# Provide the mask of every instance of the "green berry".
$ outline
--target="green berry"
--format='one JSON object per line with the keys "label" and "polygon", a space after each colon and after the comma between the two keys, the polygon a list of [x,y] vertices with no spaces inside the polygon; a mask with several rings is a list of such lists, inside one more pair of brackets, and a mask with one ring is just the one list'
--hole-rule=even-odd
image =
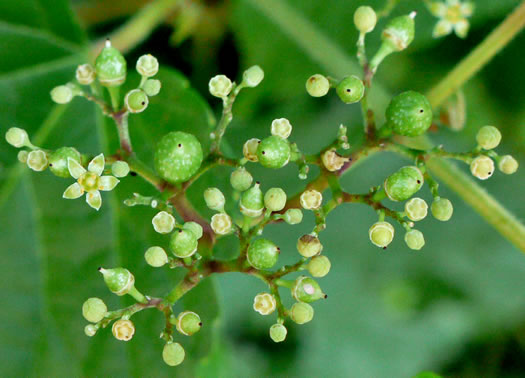
{"label": "green berry", "polygon": [[266,239],[257,239],[251,243],[248,249],[247,254],[247,259],[250,265],[255,268],[261,270],[268,269],[274,266],[277,262],[280,251],[278,247],[272,242]]}
{"label": "green berry", "polygon": [[307,266],[308,270],[313,277],[318,277],[318,278],[326,276],[329,272],[331,268],[331,264],[329,259],[325,256],[314,256],[310,261]]}
{"label": "green berry", "polygon": [[246,141],[243,146],[243,154],[244,158],[252,162],[257,162],[258,160],[257,151],[258,147],[261,142],[258,138],[253,138]]}
{"label": "green berry", "polygon": [[406,49],[414,39],[415,29],[415,24],[414,19],[416,14],[413,11],[411,14],[397,17],[389,21],[382,33],[382,39],[384,44],[394,51],[400,51]]}
{"label": "green berry", "polygon": [[160,247],[156,246],[154,246],[147,249],[144,256],[147,263],[149,265],[153,267],[161,267],[168,263],[168,257],[164,249]]}
{"label": "green berry", "polygon": [[29,153],[28,152],[24,150],[20,150],[17,155],[17,158],[21,163],[26,164],[27,162],[28,157]]}
{"label": "green berry", "polygon": [[229,78],[224,75],[217,75],[209,81],[209,93],[216,97],[223,98],[227,97],[233,88],[233,84]]}
{"label": "green berry", "polygon": [[260,83],[264,78],[264,72],[259,65],[255,65],[251,67],[244,71],[243,76],[243,82],[246,86],[251,87],[255,87],[259,85]]}
{"label": "green berry", "polygon": [[172,215],[165,211],[161,211],[155,215],[152,219],[152,224],[156,232],[163,234],[167,234],[174,230],[176,223],[175,219]]}
{"label": "green berry", "polygon": [[416,192],[420,190],[424,182],[423,174],[421,172],[416,166],[406,166],[401,168],[396,172],[387,178],[384,183],[384,188],[387,195],[392,201],[403,201],[408,199],[413,196]]}
{"label": "green berry", "polygon": [[28,167],[35,171],[39,172],[45,170],[48,166],[48,160],[45,152],[41,150],[34,150],[29,152],[27,159],[27,163]]}
{"label": "green berry", "polygon": [[356,76],[348,76],[341,80],[338,84],[336,88],[336,92],[341,100],[346,104],[350,104],[358,102],[362,99],[364,95],[365,89],[363,82]]}
{"label": "green berry", "polygon": [[273,135],[262,140],[257,149],[257,154],[258,160],[264,167],[276,169],[283,167],[289,162],[291,154],[291,149],[288,141],[280,137]]}
{"label": "green berry", "polygon": [[159,175],[167,181],[171,183],[177,183],[186,181],[194,175],[199,169],[203,160],[203,153],[201,145],[195,136],[181,131],[176,131],[169,133],[162,137],[156,148],[155,157],[155,168]]}
{"label": "green berry", "polygon": [[92,323],[97,323],[102,320],[107,312],[107,307],[103,300],[98,298],[94,297],[85,301],[82,307],[82,313],[84,318],[88,321]]}
{"label": "green berry", "polygon": [[255,296],[253,306],[254,310],[262,315],[268,315],[274,312],[276,308],[276,300],[274,296],[269,293],[260,293]]}
{"label": "green berry", "polygon": [[425,244],[424,236],[423,233],[418,230],[413,229],[405,233],[405,238],[404,238],[407,245],[410,249],[416,250],[420,250]]}
{"label": "green berry", "polygon": [[152,97],[158,95],[161,89],[161,83],[159,80],[155,79],[147,79],[142,88],[146,94],[147,96]]}
{"label": "green berry", "polygon": [[502,137],[500,131],[496,127],[492,126],[484,126],[477,132],[476,139],[479,146],[486,150],[490,150],[496,148],[500,143]]}
{"label": "green berry", "polygon": [[510,155],[505,155],[500,158],[498,165],[499,170],[504,173],[507,174],[512,174],[516,172],[517,170],[519,165],[516,159]]}
{"label": "green berry", "polygon": [[412,137],[419,136],[426,132],[431,125],[433,117],[430,103],[424,95],[414,91],[406,91],[394,97],[391,101],[387,108],[386,113],[387,126],[396,133],[400,135]]}
{"label": "green berry", "polygon": [[197,238],[193,232],[186,230],[182,229],[177,231],[172,234],[170,241],[170,248],[175,256],[180,258],[184,258],[192,256],[197,250],[198,242]]}
{"label": "green berry", "polygon": [[135,280],[133,274],[128,270],[124,268],[120,268],[109,269],[99,268],[99,270],[103,275],[104,280],[108,288],[114,293],[120,296],[127,294],[134,286],[134,282]]}
{"label": "green berry", "polygon": [[264,201],[265,207],[269,210],[273,212],[281,211],[285,207],[287,199],[286,194],[283,189],[279,188],[271,188],[265,193],[264,197]]}
{"label": "green berry", "polygon": [[108,39],[105,46],[97,57],[95,63],[95,69],[98,80],[104,86],[112,87],[113,86],[118,86],[124,83],[125,79],[126,79],[127,67],[126,61],[120,51],[113,47],[112,47],[110,42]]}
{"label": "green berry", "polygon": [[5,137],[6,141],[11,145],[17,148],[20,148],[28,145],[29,143],[29,138],[27,132],[23,129],[15,127],[12,127],[6,132]]}
{"label": "green berry", "polygon": [[89,324],[85,326],[84,331],[87,337],[93,337],[96,333],[98,331],[98,327],[96,325],[92,324]]}
{"label": "green berry", "polygon": [[453,211],[453,206],[451,202],[447,199],[439,197],[436,197],[434,201],[431,206],[431,212],[435,218],[441,221],[448,221],[452,217]]}
{"label": "green berry", "polygon": [[144,91],[140,89],[133,89],[126,94],[124,101],[126,107],[130,113],[139,113],[144,111],[147,107],[149,103],[148,97]]}
{"label": "green berry", "polygon": [[251,184],[252,186],[253,179],[252,175],[243,167],[240,167],[233,171],[230,177],[230,182],[232,187],[237,191],[242,192],[250,188]]}
{"label": "green berry", "polygon": [[275,136],[277,136],[284,139],[287,139],[290,135],[292,131],[292,126],[289,120],[285,118],[279,118],[281,119],[276,119],[272,121],[271,128],[271,134]]}
{"label": "green berry", "polygon": [[62,177],[66,178],[70,177],[70,173],[68,167],[68,158],[69,158],[79,163],[81,162],[81,156],[79,152],[74,148],[70,147],[63,147],[58,149],[49,155],[49,167],[51,172],[58,177]]}
{"label": "green berry", "polygon": [[389,222],[380,221],[382,222],[377,222],[372,225],[369,230],[369,238],[373,244],[377,246],[382,248],[386,248],[393,240],[395,231],[393,226]]}
{"label": "green berry", "polygon": [[184,223],[184,224],[182,228],[185,230],[191,231],[195,235],[197,239],[200,239],[201,238],[203,234],[203,230],[202,226],[199,223],[191,221]]}
{"label": "green berry", "polygon": [[287,331],[286,327],[282,324],[276,323],[270,327],[269,333],[272,340],[277,343],[281,342],[285,340],[287,335]]}
{"label": "green berry", "polygon": [[317,282],[313,279],[305,276],[302,276],[297,278],[294,286],[292,290],[292,296],[297,300],[301,302],[310,303],[318,300],[327,297],[322,291],[320,287]]}
{"label": "green berry", "polygon": [[86,85],[90,85],[94,80],[96,76],[95,69],[89,64],[82,64],[84,65],[79,65],[76,70],[76,78],[79,84]]}
{"label": "green berry", "polygon": [[200,330],[202,326],[202,322],[198,314],[194,312],[188,311],[184,311],[178,315],[176,325],[177,331],[186,336],[191,336],[196,333]]}
{"label": "green berry", "polygon": [[137,61],[136,65],[136,69],[141,76],[150,77],[154,76],[158,73],[159,65],[158,61],[155,57],[150,54],[146,54],[141,56]]}
{"label": "green berry", "polygon": [[211,227],[214,232],[218,235],[226,235],[231,233],[233,229],[233,224],[230,216],[225,213],[219,213],[212,216],[211,221]]}
{"label": "green berry", "polygon": [[64,85],[60,85],[52,89],[50,93],[52,99],[55,103],[60,104],[66,104],[70,102],[73,98],[73,93],[72,89],[68,86]]}
{"label": "green berry", "polygon": [[405,203],[405,211],[409,219],[413,221],[419,221],[423,219],[427,216],[428,210],[428,206],[426,202],[422,199],[417,197],[411,199]]}
{"label": "green berry", "polygon": [[312,306],[306,303],[302,302],[298,302],[293,304],[290,310],[290,316],[293,321],[298,324],[304,324],[312,320],[314,315],[314,310]]}
{"label": "green berry", "polygon": [[283,218],[285,222],[291,225],[293,225],[301,223],[303,216],[302,211],[299,209],[292,208],[294,209],[289,209],[284,213]]}
{"label": "green berry", "polygon": [[112,174],[116,177],[121,178],[127,176],[130,171],[130,168],[127,162],[123,161],[117,161],[112,164],[111,169]]}
{"label": "green berry", "polygon": [[207,188],[204,193],[204,198],[207,206],[212,210],[219,211],[223,211],[225,203],[225,198],[222,192],[217,188]]}
{"label": "green berry", "polygon": [[369,33],[374,29],[377,22],[377,16],[374,10],[369,6],[361,6],[357,8],[354,14],[354,23],[357,29],[361,33]]}
{"label": "green berry", "polygon": [[321,253],[323,247],[319,239],[314,235],[307,234],[302,236],[298,239],[297,246],[297,250],[302,256],[307,258],[312,257]]}
{"label": "green berry", "polygon": [[481,180],[485,180],[491,177],[494,172],[495,168],[494,161],[489,157],[484,155],[480,155],[473,160],[470,165],[471,174]]}
{"label": "green berry", "polygon": [[264,207],[263,194],[260,188],[260,183],[256,182],[254,186],[242,193],[240,202],[240,206],[241,212],[245,215],[249,217],[257,217],[261,215],[263,211]]}
{"label": "green berry", "polygon": [[170,366],[176,366],[181,364],[184,360],[185,356],[185,352],[182,346],[178,343],[173,342],[169,342],[164,346],[162,354],[163,359],[166,364]]}
{"label": "green berry", "polygon": [[309,95],[313,97],[320,97],[325,96],[328,92],[330,88],[330,84],[327,78],[319,73],[314,75],[310,76],[306,82],[306,89]]}

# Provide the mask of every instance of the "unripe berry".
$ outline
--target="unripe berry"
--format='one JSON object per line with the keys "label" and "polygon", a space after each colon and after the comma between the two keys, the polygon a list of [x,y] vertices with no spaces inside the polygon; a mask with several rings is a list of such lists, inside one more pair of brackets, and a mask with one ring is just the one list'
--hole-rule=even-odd
{"label": "unripe berry", "polygon": [[374,29],[377,22],[377,16],[374,10],[369,6],[361,6],[357,8],[354,14],[354,23],[357,29],[361,33],[369,33]]}
{"label": "unripe berry", "polygon": [[230,79],[224,75],[217,75],[209,81],[209,91],[213,96],[221,98],[227,97],[231,91],[233,87],[233,85]]}
{"label": "unripe berry", "polygon": [[265,207],[272,212],[276,212],[281,210],[285,207],[287,198],[286,194],[283,189],[279,188],[271,188],[265,193],[264,200]]}
{"label": "unripe berry", "polygon": [[184,311],[178,315],[177,320],[176,327],[177,331],[186,336],[191,336],[196,333],[201,329],[202,325],[201,319],[200,319],[199,315],[194,312],[190,311]]}
{"label": "unripe berry", "polygon": [[257,154],[258,160],[264,167],[276,169],[283,167],[289,162],[291,154],[291,150],[289,142],[286,139],[273,135],[262,140],[257,149]]}
{"label": "unripe berry", "polygon": [[136,69],[140,75],[147,77],[151,77],[157,74],[159,69],[159,65],[158,61],[155,57],[150,54],[146,54],[141,56],[137,61],[136,65]]}
{"label": "unripe berry", "polygon": [[98,298],[94,297],[85,301],[82,307],[82,313],[84,318],[88,321],[92,323],[97,323],[102,320],[107,312],[107,307],[103,300]]}
{"label": "unripe berry", "polygon": [[331,268],[331,264],[329,259],[325,256],[314,256],[310,261],[307,266],[308,270],[313,277],[318,277],[318,278],[326,276],[329,272]]}
{"label": "unripe berry", "polygon": [[99,268],[99,270],[103,275],[104,280],[108,288],[114,293],[119,296],[122,296],[128,293],[134,286],[135,279],[132,273],[126,269],[118,267],[120,268],[109,269]]}
{"label": "unripe berry", "polygon": [[113,324],[112,328],[112,332],[115,338],[122,341],[130,341],[133,336],[135,332],[135,326],[130,320],[126,319],[119,319]]}
{"label": "unripe berry", "polygon": [[336,92],[341,100],[346,104],[350,104],[355,103],[360,101],[364,95],[365,89],[363,82],[356,76],[348,76],[341,80],[338,84],[336,88]]}
{"label": "unripe berry", "polygon": [[423,95],[414,91],[406,91],[394,97],[391,101],[386,110],[386,114],[387,126],[396,133],[400,135],[412,137],[419,136],[426,132],[432,123],[433,116],[431,106],[427,98]]}
{"label": "unripe berry", "polygon": [[199,169],[203,160],[203,153],[201,145],[197,138],[191,134],[179,131],[169,133],[162,137],[156,148],[155,157],[155,168],[159,175],[167,181],[171,183],[177,183],[186,181],[194,175]]}
{"label": "unripe berry", "polygon": [[470,165],[471,174],[481,180],[485,180],[491,177],[494,172],[495,168],[494,161],[489,157],[484,155],[480,155],[473,160]]}
{"label": "unripe berry", "polygon": [[289,209],[284,213],[283,218],[285,222],[291,225],[293,225],[301,223],[303,216],[301,209],[297,209],[293,208],[295,209]]}
{"label": "unripe berry", "polygon": [[333,148],[324,152],[321,157],[323,165],[328,171],[333,172],[340,170],[349,159],[338,154]]}
{"label": "unripe berry", "polygon": [[27,159],[27,163],[28,167],[35,171],[41,171],[45,170],[48,166],[48,160],[45,152],[41,150],[34,150],[29,152]]}
{"label": "unripe berry", "polygon": [[127,162],[123,161],[117,161],[112,164],[111,169],[112,174],[116,177],[121,178],[127,176],[130,171],[130,168]]}
{"label": "unripe berry", "polygon": [[152,97],[158,95],[161,89],[161,83],[159,80],[155,79],[147,79],[142,88],[146,94],[147,96]]}
{"label": "unripe berry", "polygon": [[290,316],[293,321],[298,324],[304,324],[311,321],[314,315],[314,310],[312,306],[306,303],[298,302],[293,304],[290,310]]}
{"label": "unripe berry", "polygon": [[140,89],[133,89],[126,94],[124,101],[126,107],[130,113],[139,113],[144,111],[147,107],[149,103],[148,97],[144,91]]}
{"label": "unripe berry", "polygon": [[248,189],[251,185],[253,181],[252,175],[243,167],[240,167],[233,171],[230,177],[230,182],[233,188],[238,191],[242,192]]}
{"label": "unripe berry", "polygon": [[163,359],[166,364],[170,366],[176,366],[181,364],[184,360],[185,356],[185,352],[183,348],[179,343],[173,342],[169,342],[164,346],[162,354]]}
{"label": "unripe berry", "polygon": [[310,76],[306,83],[306,89],[309,95],[313,97],[320,97],[325,96],[328,92],[330,88],[330,84],[327,78],[319,73],[314,75]]}
{"label": "unripe berry", "polygon": [[70,102],[73,98],[73,93],[72,89],[68,86],[64,85],[60,85],[52,89],[50,93],[52,99],[55,103],[60,104],[66,104]]}
{"label": "unripe berry", "polygon": [[183,258],[189,257],[193,255],[197,251],[198,243],[197,238],[193,232],[186,230],[178,230],[171,235],[170,244],[170,248],[172,252],[176,257]]}
{"label": "unripe berry", "polygon": [[431,212],[435,218],[441,221],[448,221],[452,217],[453,211],[453,206],[451,202],[447,199],[439,197],[436,197],[434,201],[431,206]]}
{"label": "unripe berry", "polygon": [[279,118],[281,119],[276,119],[272,121],[271,128],[271,134],[282,138],[285,139],[289,137],[292,131],[292,126],[289,120],[285,118]]}
{"label": "unripe berry", "polygon": [[266,239],[257,239],[251,243],[248,249],[247,254],[247,259],[250,265],[255,268],[260,270],[272,268],[277,262],[280,250],[274,243]]}
{"label": "unripe berry", "polygon": [[407,232],[406,232],[404,240],[409,248],[415,250],[420,250],[425,244],[424,236],[423,233],[418,230],[413,229]]}
{"label": "unripe berry", "polygon": [[165,211],[161,211],[153,217],[152,222],[154,228],[156,232],[163,234],[167,234],[171,232],[174,228],[176,223],[175,218],[170,214]]}
{"label": "unripe berry", "polygon": [[17,148],[19,148],[23,147],[27,145],[29,141],[29,138],[27,132],[23,129],[15,127],[12,127],[6,132],[5,137],[6,141],[11,145]]}
{"label": "unripe berry", "polygon": [[98,327],[96,325],[92,324],[89,324],[85,326],[84,331],[87,337],[93,337],[96,333],[98,331]]}
{"label": "unripe berry", "polygon": [[104,47],[96,59],[95,64],[95,69],[98,80],[102,85],[110,87],[121,85],[126,80],[127,66],[126,61],[120,51],[111,46],[109,39]]}
{"label": "unripe berry", "polygon": [[496,127],[492,126],[484,126],[477,132],[476,139],[479,146],[486,150],[490,150],[496,148],[500,143],[502,137],[500,131]]}
{"label": "unripe berry", "polygon": [[423,199],[415,197],[411,199],[405,203],[405,211],[409,219],[413,221],[419,221],[423,219],[427,216],[428,210],[428,205]]}
{"label": "unripe berry", "polygon": [[256,138],[253,138],[246,141],[243,146],[243,154],[244,158],[252,162],[257,162],[258,160],[257,151],[258,147],[261,142],[262,141]]}
{"label": "unripe berry", "polygon": [[71,177],[68,167],[68,158],[80,163],[81,159],[80,153],[74,148],[70,147],[63,147],[58,149],[49,155],[49,167],[51,172],[58,177],[62,177],[66,178]]}
{"label": "unripe berry", "polygon": [[386,26],[382,33],[382,41],[394,51],[400,51],[406,49],[414,39],[415,29],[415,21],[414,23],[415,12],[411,13],[412,14],[397,17],[392,19]]}
{"label": "unripe berry", "polygon": [[319,191],[315,190],[307,190],[301,194],[300,199],[300,203],[303,208],[307,210],[316,210],[320,208],[322,203],[322,195]]}
{"label": "unripe berry", "polygon": [[82,64],[84,65],[79,65],[76,70],[76,80],[77,80],[79,84],[86,85],[90,85],[94,80],[96,75],[95,70],[90,64]]}
{"label": "unripe berry", "polygon": [[313,279],[305,276],[301,276],[296,279],[295,285],[292,289],[292,296],[297,300],[301,302],[311,303],[320,299],[328,297],[322,291],[320,287],[317,282]]}
{"label": "unripe berry", "polygon": [[260,183],[256,182],[254,186],[246,191],[242,193],[240,204],[240,209],[243,214],[249,217],[257,217],[261,215],[263,211],[264,207],[263,194],[260,188]]}
{"label": "unripe berry", "polygon": [[384,188],[387,195],[392,201],[403,201],[408,199],[418,191],[420,190],[424,182],[424,177],[420,170],[414,166],[406,166],[401,168],[396,172],[387,178],[384,183]]}
{"label": "unripe berry", "polygon": [[217,188],[207,188],[204,192],[204,198],[207,206],[212,210],[219,211],[223,211],[225,203],[225,198],[222,192]]}
{"label": "unripe berry", "polygon": [[390,223],[383,221],[377,222],[372,225],[369,230],[369,238],[373,244],[377,246],[382,248],[386,248],[393,240],[395,231],[393,226]]}
{"label": "unripe berry", "polygon": [[307,234],[302,236],[298,239],[297,246],[297,250],[302,256],[307,258],[312,257],[321,253],[323,247],[319,239],[314,235]]}
{"label": "unripe berry", "polygon": [[510,155],[504,155],[504,157],[503,155],[499,161],[498,166],[498,167],[500,171],[506,174],[512,174],[516,172],[518,168],[518,163],[516,159]]}
{"label": "unripe berry", "polygon": [[17,157],[18,161],[24,164],[26,164],[27,163],[28,155],[30,153],[26,152],[28,151],[22,150],[18,152]]}
{"label": "unripe berry", "polygon": [[277,343],[285,340],[287,335],[287,331],[286,327],[282,324],[276,323],[270,327],[269,333],[272,340]]}
{"label": "unripe berry", "polygon": [[168,263],[168,257],[164,249],[160,247],[156,246],[154,246],[147,249],[144,256],[147,263],[149,265],[153,267],[161,267]]}
{"label": "unripe berry", "polygon": [[253,306],[254,310],[262,315],[268,315],[274,312],[276,308],[276,301],[273,295],[268,293],[260,293],[255,296]]}
{"label": "unripe berry", "polygon": [[264,78],[264,72],[259,65],[255,65],[251,67],[244,71],[243,76],[243,82],[246,86],[251,87],[255,87],[259,85],[260,83]]}
{"label": "unripe berry", "polygon": [[214,232],[219,235],[226,235],[232,232],[233,228],[232,227],[232,221],[229,215],[228,215],[224,213],[220,213],[213,215],[211,219],[211,227]]}
{"label": "unripe berry", "polygon": [[185,230],[191,231],[196,237],[198,239],[200,239],[201,238],[203,234],[203,230],[202,226],[198,223],[191,221],[184,223],[184,224],[182,228]]}

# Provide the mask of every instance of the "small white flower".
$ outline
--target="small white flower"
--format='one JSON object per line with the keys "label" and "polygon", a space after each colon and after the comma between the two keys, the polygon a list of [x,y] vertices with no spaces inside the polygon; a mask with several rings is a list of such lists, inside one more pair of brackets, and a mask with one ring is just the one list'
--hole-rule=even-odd
{"label": "small white flower", "polygon": [[223,98],[227,97],[233,88],[233,84],[229,78],[224,75],[215,75],[209,82],[209,90],[212,95],[216,97]]}
{"label": "small white flower", "polygon": [[253,306],[254,310],[262,315],[268,315],[272,313],[276,308],[276,302],[275,298],[272,294],[268,293],[260,293],[255,296]]}
{"label": "small white flower", "polygon": [[474,7],[473,3],[469,2],[462,2],[459,0],[447,0],[444,2],[433,2],[429,4],[429,9],[432,14],[440,19],[433,30],[433,37],[436,38],[450,34],[453,30],[459,38],[465,38],[468,32],[469,26],[468,20],[466,19],[472,15]]}
{"label": "small white flower", "polygon": [[171,232],[174,228],[176,223],[175,219],[172,215],[165,211],[161,211],[155,215],[152,220],[153,228],[154,226],[155,231],[162,234],[166,234]]}

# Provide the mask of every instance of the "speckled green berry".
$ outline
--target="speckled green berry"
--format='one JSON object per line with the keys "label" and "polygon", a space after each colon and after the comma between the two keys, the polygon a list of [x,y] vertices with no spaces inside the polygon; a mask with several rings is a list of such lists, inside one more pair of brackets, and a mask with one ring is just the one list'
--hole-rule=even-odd
{"label": "speckled green berry", "polygon": [[394,51],[400,51],[406,49],[414,39],[415,29],[415,24],[414,20],[415,16],[415,12],[408,15],[401,16],[394,18],[388,22],[383,31],[381,37],[384,44],[388,46]]}
{"label": "speckled green berry", "polygon": [[202,322],[198,314],[194,312],[190,311],[184,311],[178,315],[177,319],[176,326],[177,331],[186,336],[190,336],[196,333],[200,330],[202,326]]}
{"label": "speckled green berry", "polygon": [[281,342],[285,340],[287,335],[287,331],[286,327],[282,324],[276,323],[271,326],[269,330],[270,337],[273,341],[277,343]]}
{"label": "speckled green berry", "polygon": [[284,213],[283,218],[285,222],[291,225],[300,224],[303,218],[303,214],[301,210],[300,209],[292,208],[294,209],[289,209]]}
{"label": "speckled green berry", "polygon": [[290,310],[290,316],[293,321],[298,324],[304,324],[311,321],[314,315],[314,310],[312,306],[306,303],[302,302],[298,302],[293,304]]}
{"label": "speckled green berry", "polygon": [[149,103],[148,97],[144,91],[140,89],[133,89],[126,94],[124,101],[126,107],[130,113],[139,113],[144,111],[147,107]]}
{"label": "speckled green berry", "polygon": [[384,183],[384,188],[387,195],[392,201],[403,201],[408,199],[413,196],[416,192],[420,190],[424,182],[423,174],[421,172],[416,166],[406,166],[401,168],[396,172],[387,178]]}
{"label": "speckled green berry", "polygon": [[84,318],[88,321],[92,323],[96,323],[102,320],[107,312],[107,307],[103,300],[99,298],[93,297],[85,301],[82,307],[82,313]]}
{"label": "speckled green berry", "polygon": [[95,63],[95,69],[98,80],[102,85],[110,87],[113,86],[118,86],[124,83],[125,79],[126,79],[127,67],[126,61],[120,51],[110,45],[112,44],[107,40],[105,46],[97,57]]}
{"label": "speckled green berry", "polygon": [[274,243],[269,240],[265,239],[257,239],[251,243],[248,249],[247,254],[247,259],[250,265],[255,268],[259,270],[268,269],[274,266],[277,262],[280,251],[278,247]]}
{"label": "speckled green berry", "polygon": [[70,177],[70,173],[68,167],[68,157],[80,163],[81,157],[79,152],[75,148],[69,147],[63,147],[58,149],[49,155],[48,159],[50,171],[56,176],[65,178]]}
{"label": "speckled green berry", "polygon": [[328,92],[330,88],[330,84],[327,78],[319,73],[314,75],[310,76],[306,82],[306,89],[309,95],[313,97],[320,97],[325,96]]}
{"label": "speckled green berry", "polygon": [[483,126],[478,132],[476,136],[477,143],[485,150],[490,150],[496,148],[500,143],[502,137],[500,131],[496,127],[492,126]]}
{"label": "speckled green berry", "polygon": [[170,244],[170,248],[172,252],[176,257],[183,258],[189,257],[193,255],[197,250],[198,242],[196,235],[192,232],[187,230],[182,229],[175,232],[171,235]]}
{"label": "speckled green berry", "polygon": [[405,136],[413,137],[421,135],[426,132],[431,125],[433,117],[430,103],[424,95],[414,91],[407,91],[395,96],[391,101],[387,108],[386,113],[387,126],[397,134]]}
{"label": "speckled green berry", "polygon": [[185,356],[185,352],[183,347],[179,343],[173,342],[169,342],[164,346],[162,354],[163,359],[166,364],[170,366],[176,366],[181,364],[184,360]]}
{"label": "speckled green berry", "polygon": [[234,189],[240,192],[242,192],[250,188],[251,184],[252,186],[253,179],[252,175],[243,167],[239,167],[233,171],[230,177],[230,182],[233,188]]}
{"label": "speckled green berry", "polygon": [[194,175],[198,171],[203,160],[203,153],[201,145],[197,138],[191,134],[179,131],[169,133],[162,137],[156,148],[155,155],[155,168],[159,175],[167,181],[171,183],[177,183],[186,181]]}
{"label": "speckled green berry", "polygon": [[297,277],[294,287],[292,289],[292,296],[297,300],[301,302],[310,303],[318,300],[327,297],[322,291],[318,283],[314,279],[305,276]]}
{"label": "speckled green berry", "polygon": [[319,255],[321,256],[316,256],[311,259],[307,266],[308,272],[314,277],[318,277],[318,278],[326,276],[329,272],[331,268],[331,264],[329,259],[325,256]]}
{"label": "speckled green berry", "polygon": [[99,268],[99,270],[103,275],[104,280],[108,288],[114,293],[120,296],[127,294],[134,286],[134,282],[135,280],[133,274],[128,270],[124,268],[120,268],[109,269]]}
{"label": "speckled green berry", "polygon": [[202,226],[199,223],[191,221],[184,223],[184,224],[182,228],[185,230],[191,231],[195,235],[197,239],[200,239],[201,238],[203,234],[203,230]]}
{"label": "speckled green berry", "polygon": [[308,258],[317,255],[322,251],[323,247],[319,239],[315,235],[305,234],[298,239],[297,244],[297,249],[300,254],[304,257]]}
{"label": "speckled green berry", "polygon": [[433,216],[437,219],[441,221],[448,221],[452,217],[453,211],[453,206],[450,200],[440,197],[436,197],[433,202],[431,206],[431,211]]}
{"label": "speckled green berry", "polygon": [[361,79],[356,76],[348,76],[341,80],[338,84],[336,88],[336,92],[341,100],[346,104],[350,104],[355,103],[360,101],[364,95],[365,89],[364,85]]}
{"label": "speckled green berry", "polygon": [[266,208],[272,212],[276,212],[281,210],[285,207],[287,199],[286,194],[283,189],[279,188],[271,188],[265,193],[264,198],[264,203]]}
{"label": "speckled green berry", "polygon": [[147,79],[142,88],[146,94],[147,96],[152,97],[158,95],[161,89],[161,83],[159,80],[155,79]]}
{"label": "speckled green berry", "polygon": [[420,250],[425,244],[424,236],[422,232],[418,230],[413,229],[407,232],[406,232],[404,240],[409,248],[415,250]]}
{"label": "speckled green berry", "polygon": [[264,208],[263,194],[260,188],[260,183],[256,182],[254,186],[242,193],[240,204],[240,209],[243,214],[249,217],[257,217],[261,215]]}
{"label": "speckled green berry", "polygon": [[291,149],[288,141],[280,137],[273,135],[262,140],[257,149],[257,154],[258,160],[264,167],[276,169],[283,167],[289,162],[291,154]]}
{"label": "speckled green berry", "polygon": [[160,247],[156,246],[154,246],[147,249],[144,256],[147,263],[149,265],[153,267],[161,267],[168,263],[168,257],[164,249]]}

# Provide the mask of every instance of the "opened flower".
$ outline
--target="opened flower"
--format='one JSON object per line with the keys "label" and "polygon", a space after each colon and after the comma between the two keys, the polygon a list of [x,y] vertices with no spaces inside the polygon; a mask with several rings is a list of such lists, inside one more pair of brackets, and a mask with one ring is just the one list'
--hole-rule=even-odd
{"label": "opened flower", "polygon": [[87,170],[76,161],[74,159],[68,158],[68,168],[69,172],[73,178],[77,179],[77,182],[69,186],[65,191],[62,198],[71,199],[75,199],[80,197],[86,192],[86,201],[90,206],[96,210],[100,209],[102,201],[101,196],[99,191],[111,191],[119,183],[118,179],[112,176],[101,176],[103,172],[105,164],[104,154],[100,154],[93,159],[89,164]]}
{"label": "opened flower", "polygon": [[469,26],[468,20],[466,19],[472,15],[474,7],[473,3],[469,2],[460,2],[460,0],[446,0],[446,2],[430,2],[428,6],[431,13],[440,19],[433,30],[433,37],[436,38],[450,34],[453,30],[459,38],[465,38],[468,32]]}

